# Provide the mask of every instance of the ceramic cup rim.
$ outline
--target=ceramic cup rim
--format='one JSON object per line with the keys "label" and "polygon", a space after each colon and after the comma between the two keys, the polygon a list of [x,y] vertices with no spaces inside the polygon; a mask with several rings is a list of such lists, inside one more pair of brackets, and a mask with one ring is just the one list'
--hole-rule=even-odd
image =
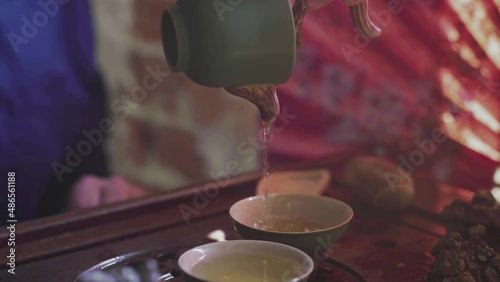
{"label": "ceramic cup rim", "polygon": [[246,224],[240,221],[235,214],[235,210],[237,206],[249,201],[257,199],[261,199],[265,197],[265,195],[257,195],[248,197],[240,200],[232,205],[229,211],[231,218],[236,222],[246,227],[257,231],[262,232],[273,234],[290,235],[296,235],[317,234],[335,230],[349,224],[355,214],[351,206],[341,200],[335,199],[331,197],[315,195],[295,194],[269,194],[268,197],[299,197],[297,196],[317,199],[321,199],[330,201],[339,204],[345,208],[348,212],[348,217],[340,223],[336,225],[314,231],[292,232],[285,232],[266,230],[257,228],[251,225]]}
{"label": "ceramic cup rim", "polygon": [[285,249],[294,252],[301,257],[301,262],[302,266],[306,265],[307,269],[302,275],[298,275],[290,280],[290,282],[299,281],[306,278],[310,276],[314,269],[314,262],[311,257],[301,250],[297,248],[285,244],[274,242],[265,241],[257,240],[243,240],[233,240],[217,242],[210,243],[198,246],[191,249],[185,252],[179,257],[178,262],[179,268],[186,274],[192,277],[201,281],[212,282],[218,282],[216,281],[209,281],[205,279],[194,274],[192,270],[188,270],[181,262],[189,253],[194,251],[199,248],[205,247],[206,248],[212,246],[234,244],[248,244],[250,248],[253,245],[267,245],[271,247],[275,247]]}

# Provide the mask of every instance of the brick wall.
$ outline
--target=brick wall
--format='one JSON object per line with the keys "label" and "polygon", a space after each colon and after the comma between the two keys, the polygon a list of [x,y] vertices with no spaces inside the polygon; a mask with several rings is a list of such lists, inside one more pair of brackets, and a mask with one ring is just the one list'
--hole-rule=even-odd
{"label": "brick wall", "polygon": [[258,114],[253,105],[239,98],[233,97],[222,90],[205,88],[194,84],[182,74],[170,74],[164,57],[160,39],[160,18],[162,10],[176,1],[170,0],[93,0],[94,12],[98,39],[99,61],[108,90],[110,111],[116,130],[109,138],[107,147],[113,172],[147,187],[166,190],[175,188],[195,182],[205,181],[225,170],[228,163],[234,161],[238,163],[241,172],[256,169],[259,157],[250,158],[237,153],[237,147],[250,137],[258,134]]}

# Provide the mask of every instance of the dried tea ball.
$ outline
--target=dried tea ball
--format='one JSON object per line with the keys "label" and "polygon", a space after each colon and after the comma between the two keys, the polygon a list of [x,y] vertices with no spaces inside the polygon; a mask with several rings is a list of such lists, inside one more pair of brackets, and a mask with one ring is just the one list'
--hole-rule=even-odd
{"label": "dried tea ball", "polygon": [[415,194],[414,183],[412,177],[400,173],[396,165],[388,161],[379,158],[367,156],[361,156],[353,159],[348,163],[345,171],[344,178],[345,183],[357,197],[377,208],[393,210],[400,210],[406,208],[413,201]]}

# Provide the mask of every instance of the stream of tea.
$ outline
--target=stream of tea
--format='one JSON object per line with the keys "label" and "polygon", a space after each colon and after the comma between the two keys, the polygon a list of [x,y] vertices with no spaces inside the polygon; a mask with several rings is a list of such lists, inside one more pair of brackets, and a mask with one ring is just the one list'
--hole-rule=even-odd
{"label": "stream of tea", "polygon": [[275,85],[247,85],[247,86],[232,88],[225,88],[230,93],[245,99],[256,105],[259,109],[262,122],[264,142],[264,148],[262,157],[263,167],[263,173],[262,190],[264,194],[264,218],[255,223],[254,227],[261,229],[285,232],[302,232],[322,229],[306,222],[299,222],[290,218],[273,215],[272,210],[272,201],[269,195],[269,187],[268,178],[270,174],[269,154],[271,134],[273,124],[280,112],[279,102]]}
{"label": "stream of tea", "polygon": [[266,222],[272,219],[270,216],[270,205],[268,199],[269,189],[267,179],[270,173],[268,154],[269,152],[271,132],[273,124],[280,112],[279,102],[275,85],[263,84],[258,85],[250,85],[233,88],[224,88],[230,93],[245,99],[253,103],[259,109],[263,127],[264,142],[263,161],[263,187],[266,206]]}
{"label": "stream of tea", "polygon": [[260,224],[272,224],[273,218],[271,215],[271,209],[270,202],[268,198],[269,192],[268,178],[270,174],[269,155],[270,140],[272,127],[274,120],[269,121],[262,121],[264,136],[264,143],[263,158],[262,156],[263,162],[263,184],[264,198],[266,209],[265,214],[265,218],[264,222],[260,222]]}
{"label": "stream of tea", "polygon": [[264,195],[266,199],[267,197],[269,192],[269,188],[267,184],[267,178],[269,177],[270,173],[270,168],[268,154],[269,156],[270,139],[271,131],[273,123],[272,121],[268,122],[263,121],[262,123],[263,127],[264,141],[263,160],[263,168],[264,190]]}
{"label": "stream of tea", "polygon": [[317,231],[323,229],[324,227],[314,223],[274,215],[272,211],[272,202],[269,196],[269,187],[268,178],[270,174],[269,153],[271,134],[274,119],[270,121],[262,121],[264,140],[264,147],[262,159],[263,159],[263,186],[265,210],[264,219],[258,220],[254,226],[260,229],[272,231],[287,232],[308,232]]}

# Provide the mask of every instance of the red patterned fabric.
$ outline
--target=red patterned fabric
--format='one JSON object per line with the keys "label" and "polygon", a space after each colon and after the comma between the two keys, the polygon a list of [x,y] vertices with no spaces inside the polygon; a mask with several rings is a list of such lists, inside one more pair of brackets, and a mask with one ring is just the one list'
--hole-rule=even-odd
{"label": "red patterned fabric", "polygon": [[[275,135],[271,147],[274,155],[313,158],[352,149],[367,153],[389,157],[400,163],[413,157],[416,162],[415,168],[428,170],[443,181],[475,190],[494,187],[493,175],[500,162],[500,5],[497,0],[451,0],[447,1],[369,0],[370,17],[384,32],[380,38],[369,41],[362,39],[353,28],[347,7],[339,0],[308,14],[303,26],[304,44],[299,48],[296,69],[292,79],[278,89],[283,111],[298,116]],[[447,140],[442,143],[433,142],[433,133],[438,129],[445,133]],[[418,160],[415,149],[424,152],[423,161]],[[432,145],[425,141],[432,141],[438,150],[432,151]],[[422,144],[428,144],[429,152],[425,153]]]}

